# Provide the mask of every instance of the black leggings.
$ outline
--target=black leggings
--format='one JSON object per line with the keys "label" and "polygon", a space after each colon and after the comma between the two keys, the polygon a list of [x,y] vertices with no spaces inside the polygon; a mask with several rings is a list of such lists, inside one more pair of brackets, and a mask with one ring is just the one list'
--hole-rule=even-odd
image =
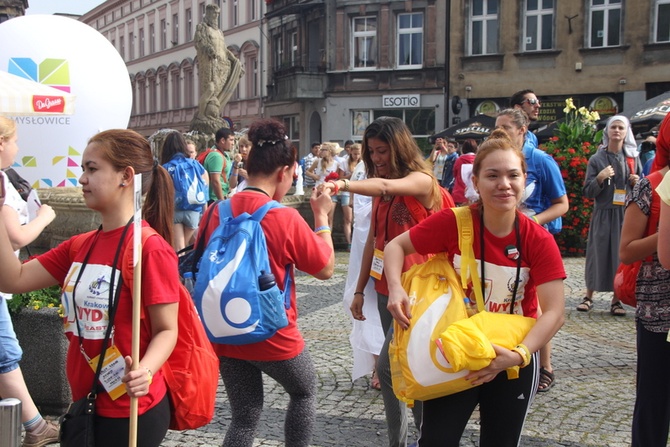
{"label": "black leggings", "polygon": [[501,372],[490,382],[455,394],[423,402],[423,414],[419,447],[458,447],[465,428],[477,404],[480,409],[480,447],[518,447],[526,416],[536,393],[538,382],[538,352],[533,354],[531,364],[520,370],[518,379],[508,380],[506,371]]}
{"label": "black leggings", "polygon": [[232,415],[231,422],[224,439],[223,447],[252,447],[256,429],[259,422],[263,406],[263,372],[280,384],[290,396],[284,426],[285,445],[292,447],[308,447],[311,441],[316,415],[316,372],[307,349],[292,359],[280,361],[249,361],[220,356],[220,372],[227,393]]}
{"label": "black leggings", "polygon": [[[167,432],[170,420],[170,406],[167,394],[157,405],[138,417],[138,422],[137,447],[159,447]],[[112,418],[96,416],[95,423],[95,443],[96,447],[117,447],[121,445],[127,445],[129,436],[129,418]]]}
{"label": "black leggings", "polygon": [[667,445],[670,420],[670,383],[667,376],[670,365],[670,344],[666,340],[667,332],[658,333],[649,331],[638,321],[637,326],[637,379],[636,400],[634,409],[632,431],[632,447],[658,447]]}

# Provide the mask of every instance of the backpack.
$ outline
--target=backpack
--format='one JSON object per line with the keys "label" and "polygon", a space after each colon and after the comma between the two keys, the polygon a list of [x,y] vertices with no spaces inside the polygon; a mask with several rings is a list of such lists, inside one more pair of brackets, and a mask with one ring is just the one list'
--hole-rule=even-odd
{"label": "backpack", "polygon": [[[615,296],[623,303],[636,308],[637,302],[635,292],[638,273],[643,261],[649,262],[654,258],[650,256],[643,260],[639,260],[630,264],[626,264],[620,263],[615,274],[613,285]],[[658,225],[660,214],[660,198],[655,189],[663,179],[663,175],[658,170],[648,176],[652,191],[652,200],[650,208],[650,213],[644,237],[654,234],[658,231]]]}
{"label": "backpack", "polygon": [[[416,222],[421,222],[434,212],[427,210],[414,196],[403,196],[405,205]],[[439,186],[442,200],[442,209],[451,208],[455,206],[455,204],[451,195],[444,187]]]}
{"label": "backpack", "polygon": [[[219,372],[219,361],[207,337],[187,289],[180,283],[180,293],[178,317],[178,337],[173,352],[161,368],[167,385],[171,415],[169,428],[173,430],[196,429],[210,423],[214,414]],[[133,289],[133,245],[131,241],[122,254],[121,276],[126,286]],[[73,240],[70,251],[71,260],[84,242],[96,232],[92,231],[80,236]],[[142,227],[142,243],[144,244],[148,238],[159,234],[149,227]],[[149,330],[149,320],[143,319]]]}
{"label": "backpack", "polygon": [[[213,152],[217,152],[219,150],[215,148],[208,148],[201,153],[197,155],[196,159],[203,167],[206,160],[209,155]],[[228,161],[226,155],[219,151],[222,155],[223,159],[223,165],[221,174],[223,183],[228,181],[226,174],[227,165]]]}
{"label": "backpack", "polygon": [[[191,277],[194,278],[197,276],[197,262],[201,257],[205,247],[204,238],[197,238],[197,244],[190,244],[177,252],[178,262],[178,266],[181,282],[184,283],[184,274],[188,272],[192,273]],[[210,205],[205,212],[204,212],[199,224],[199,228],[207,228],[214,210],[221,201],[219,200]]]}
{"label": "backpack", "polygon": [[202,165],[204,166],[206,158],[207,158],[210,153],[217,151],[217,149],[213,148],[207,148],[207,149],[196,156],[196,160]]}
{"label": "backpack", "polygon": [[200,211],[207,202],[209,191],[208,187],[202,177],[204,170],[200,164],[196,161],[186,157],[182,154],[178,153],[169,161],[163,165],[172,178],[175,190],[175,209],[182,210]]}
{"label": "backpack", "polygon": [[12,168],[8,168],[3,171],[11,183],[19,194],[23,200],[27,202],[32,188],[29,182],[22,177]]}
{"label": "backpack", "polygon": [[[270,209],[283,206],[275,201],[270,201],[251,214],[244,212],[234,218],[230,201],[219,202],[220,225],[212,232],[201,259],[193,260],[198,265],[193,297],[210,341],[222,344],[241,345],[259,342],[269,338],[289,324],[286,311],[290,306],[290,265],[286,266],[285,279],[283,293],[278,287],[271,272],[265,236],[260,223]],[[262,287],[267,280],[268,287]]]}

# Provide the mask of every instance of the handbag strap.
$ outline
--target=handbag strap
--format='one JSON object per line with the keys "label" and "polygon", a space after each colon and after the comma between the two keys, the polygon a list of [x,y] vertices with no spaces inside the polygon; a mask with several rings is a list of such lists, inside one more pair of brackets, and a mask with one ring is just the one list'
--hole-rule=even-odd
{"label": "handbag strap", "polygon": [[[112,330],[114,319],[118,305],[122,284],[119,283],[114,289],[118,262],[126,235],[134,218],[131,218],[125,226],[115,253],[110,280],[112,286],[109,290],[109,319],[108,324],[103,341],[101,352],[97,365],[90,393],[87,397],[89,399],[95,399],[97,395],[98,382],[101,372],[107,347]],[[94,245],[101,230],[101,226],[94,236],[94,240],[83,261],[73,288],[72,297],[80,347],[83,352],[82,336],[77,314],[76,295],[76,289],[80,282],[81,277],[90,257]]]}
{"label": "handbag strap", "polygon": [[[484,253],[485,249],[484,236],[483,210],[480,210],[480,224],[481,276],[479,273],[477,267],[473,248],[474,236],[473,224],[470,206],[451,208],[456,217],[459,237],[459,249],[461,253],[461,283],[464,290],[467,290],[469,278],[472,283],[476,299],[477,311],[481,312],[485,310],[484,291],[484,283],[481,278],[485,279],[485,260]],[[516,275],[510,309],[510,314],[514,314],[514,306],[520,280],[521,261],[520,242],[520,233],[518,215],[515,219],[516,248],[518,251],[516,261]]]}
{"label": "handbag strap", "polygon": [[456,217],[459,239],[459,248],[461,255],[461,284],[463,289],[467,291],[468,285],[468,280],[471,279],[476,299],[477,310],[480,312],[484,310],[484,302],[480,279],[473,250],[474,232],[471,211],[468,206],[451,208]]}

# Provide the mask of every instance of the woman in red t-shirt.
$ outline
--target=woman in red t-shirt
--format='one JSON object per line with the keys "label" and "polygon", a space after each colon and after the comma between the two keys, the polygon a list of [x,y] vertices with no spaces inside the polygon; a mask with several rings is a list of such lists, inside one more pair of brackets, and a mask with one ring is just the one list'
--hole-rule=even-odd
{"label": "woman in red t-shirt", "polygon": [[[443,200],[439,185],[425,161],[408,127],[398,118],[382,117],[377,119],[366,128],[363,138],[363,158],[369,179],[358,181],[339,180],[325,183],[322,189],[330,194],[336,194],[340,191],[374,197],[371,224],[361,263],[361,269],[351,308],[354,319],[364,320],[363,310],[364,290],[370,276],[376,279],[377,304],[383,329],[387,337],[379,357],[376,371],[379,377],[385,407],[390,446],[405,446],[407,435],[406,405],[398,401],[392,389],[388,351],[391,333],[392,317],[387,308],[388,291],[381,254],[387,242],[413,226],[428,215],[442,208]],[[420,255],[413,255],[405,258],[404,269],[408,269],[411,265],[424,262],[427,257]],[[413,409],[416,424],[418,429],[422,407],[418,401]],[[451,198],[445,190],[444,195]]]}
{"label": "woman in red t-shirt", "polygon": [[[91,390],[95,374],[88,361],[100,356],[108,329],[111,334],[105,354],[105,360],[117,358],[102,369],[98,386],[95,414],[95,443],[97,447],[117,446],[129,438],[130,397],[138,398],[138,422],[137,446],[158,447],[166,434],[170,419],[170,409],[166,386],[160,368],[170,355],[177,341],[177,316],[180,284],[175,253],[167,241],[171,239],[174,200],[171,176],[154,159],[148,141],[136,132],[128,130],[108,130],[91,137],[82,156],[83,173],[79,179],[86,206],[100,214],[101,226],[94,234],[75,236],[37,258],[22,264],[14,256],[7,235],[4,219],[0,217],[0,290],[15,293],[22,293],[57,284],[63,286],[64,329],[69,341],[66,365],[66,372],[74,401],[84,398]],[[122,280],[123,254],[132,242],[132,221],[135,205],[134,174],[142,174],[142,189],[146,196],[143,212],[147,222],[163,237],[149,237],[142,248],[142,297],[133,297],[133,289]],[[134,299],[141,299],[143,314],[150,324],[142,324],[140,331],[140,356],[131,372],[132,307]],[[111,329],[109,317],[112,303],[117,303]],[[80,237],[87,238],[79,244],[72,243]]]}
{"label": "woman in red t-shirt", "polygon": [[[220,359],[220,372],[230,404],[232,416],[222,446],[252,445],[263,406],[263,373],[275,380],[288,392],[290,401],[285,420],[285,445],[300,447],[310,445],[316,414],[316,371],[297,325],[297,305],[295,288],[291,287],[290,305],[287,314],[289,324],[265,341],[242,345],[214,344],[215,349]],[[295,208],[279,207],[269,210],[261,222],[267,245],[271,269],[277,284],[284,284],[287,264],[320,279],[329,279],[334,270],[334,254],[328,216],[332,202],[330,196],[313,190],[310,202],[313,210],[315,231],[311,229]],[[245,212],[252,213],[271,200],[281,201],[291,186],[296,167],[296,150],[287,139],[283,123],[270,119],[255,121],[249,128],[248,137],[252,144],[246,164],[248,179],[246,188],[236,193],[230,200],[233,216]],[[199,236],[208,240],[220,221],[218,206]],[[294,275],[292,267],[289,274]]]}
{"label": "woman in red t-shirt", "polygon": [[[481,420],[480,446],[518,446],[526,415],[537,391],[539,349],[549,341],[564,323],[564,266],[553,236],[518,210],[525,186],[526,168],[523,155],[503,130],[498,129],[479,147],[473,166],[473,182],[479,192],[480,202],[470,206],[473,219],[473,250],[481,270],[480,274],[486,310],[490,312],[508,313],[513,305],[513,313],[536,318],[537,322],[521,343],[513,350],[494,345],[496,357],[487,368],[470,372],[465,378],[477,387],[443,397],[424,401],[420,446],[457,447],[474,408],[479,405]],[[452,210],[442,210],[388,243],[384,253],[390,294],[388,308],[399,325],[406,329],[409,325],[410,300],[400,283],[404,256],[415,253],[446,252],[455,269],[460,272],[461,262],[457,221]],[[508,380],[505,369],[522,365],[518,379]],[[542,316],[537,316],[538,301],[542,309]]]}

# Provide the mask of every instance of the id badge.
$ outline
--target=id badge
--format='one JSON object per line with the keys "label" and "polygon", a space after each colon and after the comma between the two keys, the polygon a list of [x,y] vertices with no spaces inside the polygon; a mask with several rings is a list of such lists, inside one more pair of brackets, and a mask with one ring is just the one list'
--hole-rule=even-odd
{"label": "id badge", "polygon": [[378,280],[381,280],[383,269],[384,261],[383,259],[384,255],[383,251],[379,249],[374,249],[374,253],[371,267],[370,276]]}
{"label": "id badge", "polygon": [[[116,346],[112,346],[107,348],[99,379],[104,388],[108,393],[111,399],[115,400],[126,393],[125,385],[121,382],[125,369],[125,362],[123,357]],[[88,361],[94,372],[96,371],[100,355]]]}
{"label": "id badge", "polygon": [[613,197],[613,205],[618,205],[623,206],[625,203],[625,199],[626,193],[625,189],[615,189]]}

